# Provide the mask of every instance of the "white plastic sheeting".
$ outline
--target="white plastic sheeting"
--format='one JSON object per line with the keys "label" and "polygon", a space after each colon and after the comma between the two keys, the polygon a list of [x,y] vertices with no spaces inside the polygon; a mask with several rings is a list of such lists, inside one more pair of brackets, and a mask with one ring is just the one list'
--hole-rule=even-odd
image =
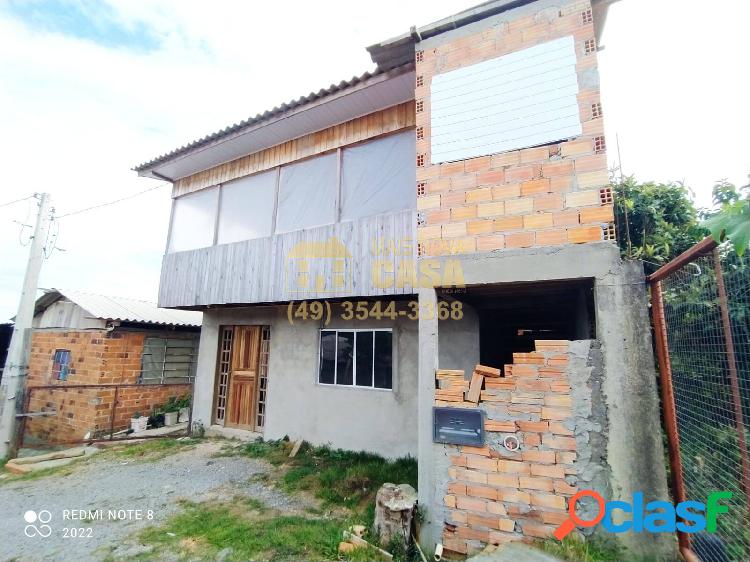
{"label": "white plastic sheeting", "polygon": [[414,132],[410,130],[391,135],[355,146],[343,149],[341,201],[341,220],[353,220],[372,215],[398,211],[416,207],[415,140]]}
{"label": "white plastic sheeting", "polygon": [[248,176],[223,185],[221,191],[217,243],[222,244],[270,236],[272,232],[272,223],[275,198],[276,169],[270,171]]}
{"label": "white plastic sheeting", "polygon": [[335,152],[282,167],[280,178],[276,232],[286,232],[335,223],[337,216],[336,202],[337,186],[337,156]]}
{"label": "white plastic sheeting", "polygon": [[582,131],[577,100],[578,87],[576,71],[576,56],[573,36],[568,36],[435,76],[431,82],[431,162],[436,163],[457,160],[533,146],[579,136]]}
{"label": "white plastic sheeting", "polygon": [[168,251],[175,252],[211,246],[214,241],[215,222],[218,200],[219,188],[211,188],[182,196],[174,200],[172,221]]}

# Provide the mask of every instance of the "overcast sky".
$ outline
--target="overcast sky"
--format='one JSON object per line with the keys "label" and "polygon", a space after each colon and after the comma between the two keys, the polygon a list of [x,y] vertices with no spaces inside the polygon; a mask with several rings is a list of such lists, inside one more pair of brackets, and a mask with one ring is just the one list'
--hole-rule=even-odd
{"label": "overcast sky", "polygon": [[[133,194],[158,183],[138,177],[130,168],[187,142],[289,100],[374,68],[364,47],[474,5],[476,0],[269,2],[158,0],[85,1],[43,0],[0,1],[0,161],[3,165],[0,204],[41,191],[50,192],[58,215]],[[644,180],[682,180],[694,190],[699,204],[709,205],[712,182],[722,178],[744,185],[750,168],[746,22],[750,21],[750,3],[740,0],[715,0],[709,8],[696,0],[624,0],[610,9],[600,60],[604,113],[611,164],[616,161],[615,132],[619,137],[624,171]],[[163,187],[122,203],[59,220],[58,250],[44,263],[40,285],[155,300],[169,213],[169,187]],[[26,244],[35,210],[33,200],[0,208],[0,322],[15,314],[28,250]]]}

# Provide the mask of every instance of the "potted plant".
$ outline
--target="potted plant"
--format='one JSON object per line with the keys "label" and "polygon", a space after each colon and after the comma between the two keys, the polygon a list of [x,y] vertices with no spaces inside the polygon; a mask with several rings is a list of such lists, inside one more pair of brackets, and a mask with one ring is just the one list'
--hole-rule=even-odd
{"label": "potted plant", "polygon": [[146,431],[148,422],[148,417],[142,415],[140,411],[136,411],[131,418],[130,421],[132,431],[135,432]]}
{"label": "potted plant", "polygon": [[191,399],[191,394],[185,394],[178,401],[179,411],[179,415],[178,422],[189,422]]}
{"label": "potted plant", "polygon": [[178,402],[175,397],[170,397],[165,404],[163,408],[164,418],[164,426],[171,426],[177,424],[178,416],[179,409]]}

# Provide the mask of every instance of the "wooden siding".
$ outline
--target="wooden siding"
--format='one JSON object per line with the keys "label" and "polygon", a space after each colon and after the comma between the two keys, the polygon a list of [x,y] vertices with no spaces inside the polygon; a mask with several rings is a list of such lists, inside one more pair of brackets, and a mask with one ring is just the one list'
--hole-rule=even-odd
{"label": "wooden siding", "polygon": [[175,197],[295,161],[406,128],[415,126],[414,102],[410,101],[345,122],[328,128],[234,160],[184,178],[179,179],[174,183],[172,196]]}
{"label": "wooden siding", "polygon": [[[169,254],[163,257],[159,297],[159,307],[199,307],[209,305],[274,302],[319,298],[411,294],[417,290],[409,284],[400,288],[393,286],[382,287],[373,282],[373,265],[378,261],[386,261],[384,269],[392,276],[402,262],[416,262],[416,218],[413,210],[386,214],[258,239]],[[300,289],[293,284],[300,263],[290,256],[297,245],[328,243],[332,247],[331,241],[341,242],[349,255],[344,261],[343,277],[347,284],[342,288]],[[336,277],[333,259],[323,257],[310,260],[312,277],[319,275],[327,282]]]}

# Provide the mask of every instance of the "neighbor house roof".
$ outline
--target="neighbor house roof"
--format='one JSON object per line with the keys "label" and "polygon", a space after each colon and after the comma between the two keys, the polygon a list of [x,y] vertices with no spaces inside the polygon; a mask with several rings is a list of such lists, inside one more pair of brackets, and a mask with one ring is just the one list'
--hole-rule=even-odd
{"label": "neighbor house roof", "polygon": [[59,299],[64,298],[76,304],[89,313],[92,317],[105,320],[171,326],[189,326],[200,327],[203,313],[199,312],[159,308],[156,303],[123,297],[116,297],[93,294],[77,291],[52,289],[37,299],[35,309],[35,316]]}

